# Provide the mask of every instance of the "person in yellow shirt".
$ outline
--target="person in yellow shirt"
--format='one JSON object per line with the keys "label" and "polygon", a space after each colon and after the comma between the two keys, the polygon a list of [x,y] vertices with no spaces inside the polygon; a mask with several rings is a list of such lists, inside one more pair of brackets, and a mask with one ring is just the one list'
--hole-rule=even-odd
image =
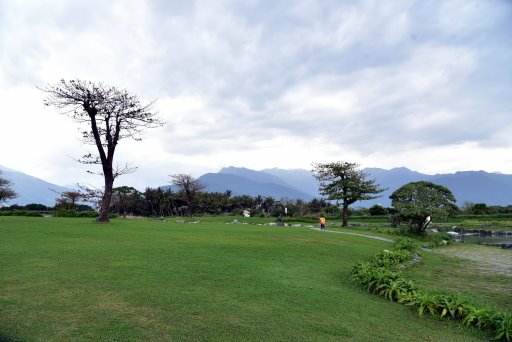
{"label": "person in yellow shirt", "polygon": [[323,231],[325,228],[326,220],[324,216],[325,215],[321,215],[319,218],[320,227]]}

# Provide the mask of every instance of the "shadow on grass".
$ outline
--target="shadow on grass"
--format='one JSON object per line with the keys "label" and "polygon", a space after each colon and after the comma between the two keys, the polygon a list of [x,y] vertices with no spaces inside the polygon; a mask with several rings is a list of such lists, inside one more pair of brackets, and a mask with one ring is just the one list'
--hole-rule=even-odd
{"label": "shadow on grass", "polygon": [[21,340],[14,337],[5,335],[4,333],[0,331],[0,342],[21,342]]}

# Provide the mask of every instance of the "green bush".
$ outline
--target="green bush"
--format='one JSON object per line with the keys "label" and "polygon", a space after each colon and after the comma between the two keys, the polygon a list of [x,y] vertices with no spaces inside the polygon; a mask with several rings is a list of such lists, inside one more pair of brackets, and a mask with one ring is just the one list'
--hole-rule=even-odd
{"label": "green bush", "polygon": [[377,288],[378,294],[386,298],[391,301],[399,302],[405,297],[409,298],[417,294],[417,290],[412,280],[406,279],[402,276],[398,276],[397,278],[387,283],[383,283]]}
{"label": "green bush", "polygon": [[424,246],[431,247],[431,248],[438,247],[450,244],[452,240],[451,236],[445,232],[431,233],[433,232],[427,232],[421,235],[418,235],[403,227],[387,232],[391,235],[397,235],[403,237],[413,237],[418,240],[424,242]]}
{"label": "green bush", "polygon": [[35,217],[43,217],[43,215],[39,213],[30,211],[22,210],[9,210],[5,211],[4,210],[0,211],[0,216],[16,216]]}
{"label": "green bush", "polygon": [[370,260],[361,262],[355,265],[352,270],[352,278],[363,286],[363,288],[369,292],[378,294],[392,301],[409,301],[416,295],[417,291],[415,286],[411,280],[407,280],[399,271],[399,266],[404,262],[412,258],[413,253],[416,249],[416,246],[411,239],[401,239],[395,246],[393,250],[385,250],[370,259]]}
{"label": "green bush", "polygon": [[497,340],[502,339],[500,340],[511,341],[512,339],[512,314],[510,313],[497,312],[494,316],[494,329],[495,334],[494,338]]}
{"label": "green bush", "polygon": [[499,312],[489,308],[480,308],[472,307],[468,312],[463,322],[464,325],[469,326],[474,326],[483,329],[493,331],[495,340],[510,341],[512,340],[512,314],[510,313]]}
{"label": "green bush", "polygon": [[396,269],[400,264],[408,260],[412,257],[412,252],[408,250],[402,249],[396,250],[385,250],[372,258],[370,261],[379,267],[387,267],[392,269]]}
{"label": "green bush", "polygon": [[413,252],[417,250],[417,246],[415,242],[410,238],[404,237],[400,237],[395,241],[394,246],[394,248],[398,250],[404,250],[408,251]]}
{"label": "green bush", "polygon": [[450,317],[456,319],[464,319],[471,310],[472,306],[468,302],[468,301],[462,298],[457,294],[447,295],[439,294],[435,295],[435,299],[438,304],[439,310],[439,314],[443,317]]}
{"label": "green bush", "polygon": [[87,218],[94,218],[98,217],[98,213],[94,211],[89,211],[79,212],[72,210],[59,210],[54,213],[54,216],[57,217],[78,218],[76,217]]}

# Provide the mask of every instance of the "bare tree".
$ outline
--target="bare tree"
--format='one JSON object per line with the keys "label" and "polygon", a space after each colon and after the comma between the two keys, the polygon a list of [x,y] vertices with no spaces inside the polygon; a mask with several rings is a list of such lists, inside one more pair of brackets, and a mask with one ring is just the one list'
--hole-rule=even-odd
{"label": "bare tree", "polygon": [[77,182],[76,186],[81,190],[79,190],[82,195],[82,199],[84,203],[85,202],[90,203],[92,207],[96,210],[99,210],[101,207],[103,195],[103,189],[93,187],[79,184]]}
{"label": "bare tree", "polygon": [[171,176],[172,180],[171,183],[179,188],[187,205],[187,215],[190,216],[192,215],[192,210],[196,197],[197,193],[198,193],[207,187],[207,186],[196,179],[192,176],[187,174],[175,174]]}
{"label": "bare tree", "polygon": [[[12,183],[10,180],[0,177],[0,203],[1,203],[10,199],[12,199],[18,196],[18,195],[12,188]],[[1,175],[1,170],[0,173]]]}
{"label": "bare tree", "polygon": [[64,80],[54,85],[49,85],[41,90],[48,94],[43,104],[60,109],[79,124],[83,124],[82,141],[86,144],[96,145],[98,155],[90,153],[83,156],[79,161],[85,164],[94,164],[101,165],[101,174],[104,178],[104,188],[99,217],[96,221],[103,222],[108,222],[113,185],[115,178],[123,174],[133,172],[134,168],[128,166],[118,167],[114,165],[114,153],[120,140],[126,138],[141,140],[140,134],[144,129],[157,127],[163,124],[151,110],[152,103],[143,106],[137,97],[124,90],[98,83],[76,79],[69,81]]}

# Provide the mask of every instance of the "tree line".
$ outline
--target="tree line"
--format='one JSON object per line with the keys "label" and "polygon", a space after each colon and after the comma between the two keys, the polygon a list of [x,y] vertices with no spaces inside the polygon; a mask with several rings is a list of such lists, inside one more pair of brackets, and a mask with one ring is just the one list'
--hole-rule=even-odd
{"label": "tree line", "polygon": [[[319,182],[319,191],[326,198],[307,202],[300,200],[277,200],[271,197],[232,196],[230,190],[223,193],[204,193],[205,186],[189,175],[183,174],[171,175],[172,183],[180,190],[175,192],[158,188],[147,188],[143,193],[131,187],[114,187],[114,180],[120,175],[132,172],[136,169],[126,165],[113,164],[115,152],[120,140],[128,138],[140,141],[140,133],[145,129],[164,125],[151,108],[152,103],[142,104],[137,97],[124,90],[111,86],[76,79],[69,81],[64,80],[41,89],[46,94],[45,105],[57,108],[83,127],[81,133],[83,143],[95,146],[97,152],[84,155],[79,161],[83,163],[100,166],[100,171],[91,171],[104,177],[104,185],[102,190],[86,189],[62,193],[56,205],[57,209],[74,210],[84,201],[92,203],[99,213],[97,222],[109,222],[109,213],[114,212],[124,216],[128,214],[151,216],[238,213],[245,209],[252,210],[252,215],[276,216],[312,214],[332,210],[341,210],[342,226],[348,226],[349,207],[357,202],[376,198],[385,190],[360,169],[358,164],[344,161],[314,164],[312,173]],[[422,181],[405,184],[391,194],[394,221],[397,225],[403,222],[417,232],[424,232],[433,218],[442,218],[457,210],[455,198],[450,190],[440,185]],[[9,182],[0,177],[0,201],[16,196]],[[480,206],[479,211],[484,212],[489,210]]]}
{"label": "tree line", "polygon": [[[337,209],[335,205],[323,199],[315,199],[308,201],[297,199],[285,198],[277,199],[271,196],[233,195],[231,191],[219,192],[196,191],[192,194],[187,188],[175,191],[171,189],[147,187],[143,192],[129,186],[113,187],[110,213],[125,217],[129,215],[155,217],[205,215],[241,215],[245,209],[251,216],[272,217],[283,217],[287,216],[300,217],[322,213],[335,213]],[[84,192],[63,192],[55,205],[54,210],[94,210],[97,198],[91,197]],[[85,201],[91,206],[80,204]]]}

